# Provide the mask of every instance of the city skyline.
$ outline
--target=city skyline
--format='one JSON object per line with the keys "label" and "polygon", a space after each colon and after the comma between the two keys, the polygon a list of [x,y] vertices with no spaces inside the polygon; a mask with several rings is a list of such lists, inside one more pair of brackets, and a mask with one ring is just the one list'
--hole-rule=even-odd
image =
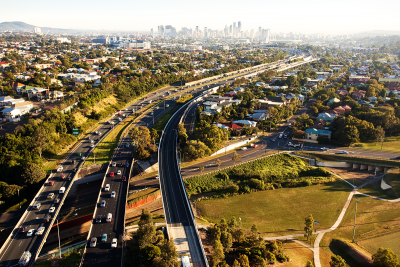
{"label": "city skyline", "polygon": [[[139,4],[126,1],[120,1],[116,4],[112,5],[108,2],[101,0],[95,5],[85,2],[73,0],[69,4],[62,7],[63,13],[60,12],[60,7],[47,0],[43,0],[38,4],[23,0],[17,2],[9,2],[2,5],[2,21],[22,21],[36,26],[57,28],[108,31],[145,31],[149,32],[151,28],[156,29],[158,25],[173,25],[179,31],[184,27],[193,29],[198,26],[202,29],[222,30],[225,26],[238,21],[242,21],[242,30],[255,30],[259,27],[273,29],[274,32],[295,32],[309,34],[321,33],[328,34],[349,34],[375,30],[381,30],[394,31],[399,29],[396,14],[396,7],[400,7],[400,2],[385,0],[377,6],[371,1],[354,0],[350,2],[342,0],[331,3],[323,3],[312,0],[300,2],[290,0],[283,3],[267,3],[259,1],[252,1],[244,3],[237,1],[229,2],[229,4],[206,0],[199,6],[191,7],[181,0],[166,3],[158,0]],[[84,16],[80,16],[82,10],[87,10]],[[363,5],[363,12],[359,12],[359,7]]]}

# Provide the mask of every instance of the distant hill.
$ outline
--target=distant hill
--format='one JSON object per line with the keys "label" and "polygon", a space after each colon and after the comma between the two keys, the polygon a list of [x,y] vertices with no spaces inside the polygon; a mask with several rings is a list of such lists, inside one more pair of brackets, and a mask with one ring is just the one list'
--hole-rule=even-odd
{"label": "distant hill", "polygon": [[[19,32],[33,32],[35,27],[37,27],[38,26],[28,24],[23,22],[15,21],[13,22],[4,22],[0,23],[0,32],[8,31]],[[82,32],[84,30],[63,29],[55,28],[51,28],[50,32],[49,33],[65,34],[76,33]],[[51,27],[40,27],[42,32],[42,33],[46,33],[50,28]]]}

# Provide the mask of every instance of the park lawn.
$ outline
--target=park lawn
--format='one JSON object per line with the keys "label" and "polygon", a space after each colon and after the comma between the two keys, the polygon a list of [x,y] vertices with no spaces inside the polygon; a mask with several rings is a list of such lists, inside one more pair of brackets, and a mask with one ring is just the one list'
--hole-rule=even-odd
{"label": "park lawn", "polygon": [[380,247],[387,248],[391,248],[396,255],[400,255],[400,241],[399,237],[400,233],[399,232],[396,232],[385,235],[384,235],[377,237],[364,240],[358,242],[358,244],[372,254],[376,253],[376,252]]}
{"label": "park lawn", "polygon": [[389,199],[395,199],[400,198],[400,169],[395,169],[390,171],[385,175],[384,179],[388,184],[392,186],[392,188],[391,189],[383,190],[380,185],[373,184],[369,184],[365,186],[361,189],[359,191],[363,193],[382,198]]}
{"label": "park lawn", "polygon": [[283,242],[283,246],[285,254],[286,254],[290,257],[292,261],[285,264],[285,266],[295,267],[300,266],[306,266],[307,261],[309,261],[313,262],[313,252],[309,249],[297,243],[290,241],[286,242]]}
{"label": "park lawn", "polygon": [[[400,136],[392,136],[390,137],[386,137],[382,147],[383,150],[393,150],[400,151]],[[363,148],[375,149],[380,150],[381,148],[381,143],[377,143],[377,144],[373,141],[374,142],[369,142],[361,143],[363,146]]]}
{"label": "park lawn", "polygon": [[[363,240],[381,235],[384,235],[377,241],[384,243],[389,248],[393,250],[400,248],[400,240],[391,240],[392,236],[389,234],[396,231],[398,236],[400,228],[399,222],[400,220],[400,202],[389,202],[358,195],[359,201],[357,205],[357,212],[355,236],[355,240],[358,245],[361,245],[360,249],[364,250],[362,244],[367,244],[365,248],[370,247],[369,242],[364,242]],[[321,241],[320,246],[324,248],[328,254],[335,253],[336,248],[331,243],[332,239],[341,239],[348,242],[352,241],[354,217],[355,205],[355,197],[353,197],[352,201],[339,227],[334,231],[326,233]],[[374,253],[377,251],[370,251]]]}
{"label": "park lawn", "polygon": [[107,163],[109,162],[120,139],[122,133],[132,120],[133,119],[129,119],[124,121],[118,125],[98,144],[94,150],[95,156],[95,163],[94,162],[94,157],[92,152],[85,162],[84,166],[86,167],[91,166],[95,164],[99,164]]}
{"label": "park lawn", "polygon": [[318,185],[293,188],[284,188],[273,190],[255,192],[232,197],[200,201],[196,204],[202,217],[211,222],[217,223],[223,218],[230,219],[233,215],[237,218],[241,218],[243,228],[250,229],[253,224],[256,224],[260,232],[266,236],[279,236],[289,234],[298,234],[303,233],[304,223],[304,218],[311,213],[316,221],[320,222],[318,229],[326,229],[332,226],[336,220],[352,187],[341,181],[337,181]]}

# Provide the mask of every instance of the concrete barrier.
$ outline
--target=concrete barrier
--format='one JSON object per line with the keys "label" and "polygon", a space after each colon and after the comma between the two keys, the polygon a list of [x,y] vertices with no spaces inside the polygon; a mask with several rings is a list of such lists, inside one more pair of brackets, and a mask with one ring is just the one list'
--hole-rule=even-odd
{"label": "concrete barrier", "polygon": [[360,169],[360,165],[362,164],[353,163],[353,167],[352,165],[353,169]]}
{"label": "concrete barrier", "polygon": [[352,167],[352,165],[351,163],[343,162],[326,162],[316,161],[316,166],[325,167],[330,167],[345,168]]}
{"label": "concrete barrier", "polygon": [[368,165],[362,164],[360,166],[360,170],[364,170],[368,169]]}

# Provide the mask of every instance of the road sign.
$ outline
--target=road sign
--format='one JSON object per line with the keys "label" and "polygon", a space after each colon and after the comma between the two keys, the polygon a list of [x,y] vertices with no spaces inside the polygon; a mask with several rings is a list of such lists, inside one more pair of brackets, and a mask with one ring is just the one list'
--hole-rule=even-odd
{"label": "road sign", "polygon": [[73,129],[72,132],[73,135],[79,135],[79,129]]}
{"label": "road sign", "polygon": [[182,158],[181,161],[184,162],[184,158]]}

